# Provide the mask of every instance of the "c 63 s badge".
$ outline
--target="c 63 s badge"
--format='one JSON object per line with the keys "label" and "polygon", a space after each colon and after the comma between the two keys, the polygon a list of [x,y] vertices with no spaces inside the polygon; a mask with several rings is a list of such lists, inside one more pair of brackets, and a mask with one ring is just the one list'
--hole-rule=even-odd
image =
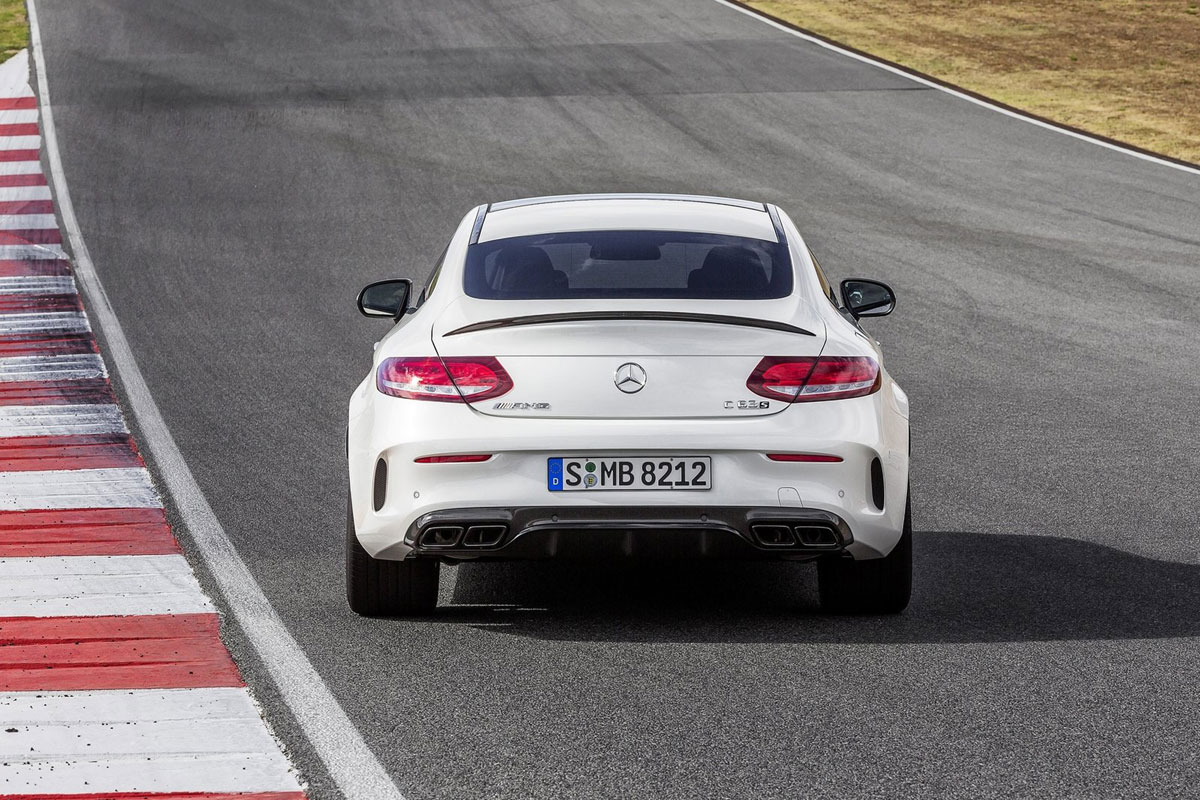
{"label": "c 63 s badge", "polygon": [[762,400],[726,400],[723,405],[725,409],[734,410],[751,410],[768,409],[770,405],[770,401]]}
{"label": "c 63 s badge", "polygon": [[551,407],[549,403],[542,402],[536,403],[514,402],[496,402],[493,406],[493,410],[519,410],[548,411]]}

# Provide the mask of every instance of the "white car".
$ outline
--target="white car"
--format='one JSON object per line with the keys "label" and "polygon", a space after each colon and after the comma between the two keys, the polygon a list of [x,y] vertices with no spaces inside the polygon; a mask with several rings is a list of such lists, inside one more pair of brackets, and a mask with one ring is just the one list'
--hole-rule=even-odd
{"label": "white car", "polygon": [[883,368],[878,344],[858,326],[858,317],[887,315],[896,303],[891,289],[873,280],[846,280],[835,293],[790,218],[773,205],[724,198],[668,195],[577,195],[516,200],[477,207],[464,217],[419,295],[406,279],[368,285],[358,299],[361,312],[396,322],[375,348],[372,370],[354,392],[349,405],[348,462],[347,594],[352,610],[365,615],[427,614],[436,607],[439,564],[465,561],[554,558],[757,558],[817,562],[822,606],[836,612],[896,613],[908,604],[911,582],[908,399]]}

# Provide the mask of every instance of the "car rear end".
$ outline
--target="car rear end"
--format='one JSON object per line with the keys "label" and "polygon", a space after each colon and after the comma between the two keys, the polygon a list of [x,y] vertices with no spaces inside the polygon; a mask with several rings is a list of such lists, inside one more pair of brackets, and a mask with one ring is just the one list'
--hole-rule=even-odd
{"label": "car rear end", "polygon": [[[376,355],[374,375],[358,390],[370,399],[352,419],[351,441],[364,444],[352,458],[352,483],[361,489],[355,517],[358,541],[373,558],[449,560],[629,556],[807,559],[835,553],[866,559],[891,552],[903,529],[908,463],[906,400],[882,370],[871,342],[835,326],[815,303],[778,224],[766,208],[723,208],[699,221],[673,207],[664,221],[660,202],[653,211],[627,205],[624,213],[605,212],[603,235],[586,233],[588,210],[572,204],[539,214],[532,234],[528,215],[492,214],[475,230],[461,260],[438,278],[457,289],[429,312],[427,351],[414,356],[410,339],[386,339]],[[657,213],[660,226],[704,229],[664,236],[644,226]],[[658,262],[674,257],[679,264],[654,274]]]}

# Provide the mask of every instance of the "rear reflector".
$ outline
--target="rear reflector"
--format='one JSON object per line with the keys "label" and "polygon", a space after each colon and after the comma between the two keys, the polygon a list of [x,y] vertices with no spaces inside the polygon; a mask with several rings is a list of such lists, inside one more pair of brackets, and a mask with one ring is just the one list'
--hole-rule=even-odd
{"label": "rear reflector", "polygon": [[423,463],[427,464],[440,463],[476,463],[488,461],[492,456],[491,454],[464,454],[460,455],[442,455],[419,457],[414,459],[415,463]]}
{"label": "rear reflector", "polygon": [[774,453],[766,455],[769,460],[780,462],[828,463],[839,463],[844,460],[840,457],[835,455],[819,454],[797,453]]}
{"label": "rear reflector", "polygon": [[761,396],[787,402],[804,402],[850,398],[871,394],[879,389],[880,381],[878,365],[873,358],[856,356],[822,356],[818,358],[810,357],[763,357],[747,381],[747,388]]}
{"label": "rear reflector", "polygon": [[388,358],[381,363],[377,372],[377,387],[382,393],[401,398],[450,402],[473,402],[500,396],[513,388],[511,379],[498,360],[492,357],[473,357],[440,359],[435,357],[424,358]]}

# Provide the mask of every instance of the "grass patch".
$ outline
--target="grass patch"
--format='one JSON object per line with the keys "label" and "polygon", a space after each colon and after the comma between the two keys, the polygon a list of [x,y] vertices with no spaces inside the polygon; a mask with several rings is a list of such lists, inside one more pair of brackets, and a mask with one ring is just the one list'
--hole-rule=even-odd
{"label": "grass patch", "polygon": [[29,45],[29,30],[25,4],[24,0],[0,0],[0,61],[6,60]]}
{"label": "grass patch", "polygon": [[947,81],[1040,116],[1181,159],[1200,163],[1200,14],[1196,0],[852,0],[747,0],[750,5],[834,40]]}

